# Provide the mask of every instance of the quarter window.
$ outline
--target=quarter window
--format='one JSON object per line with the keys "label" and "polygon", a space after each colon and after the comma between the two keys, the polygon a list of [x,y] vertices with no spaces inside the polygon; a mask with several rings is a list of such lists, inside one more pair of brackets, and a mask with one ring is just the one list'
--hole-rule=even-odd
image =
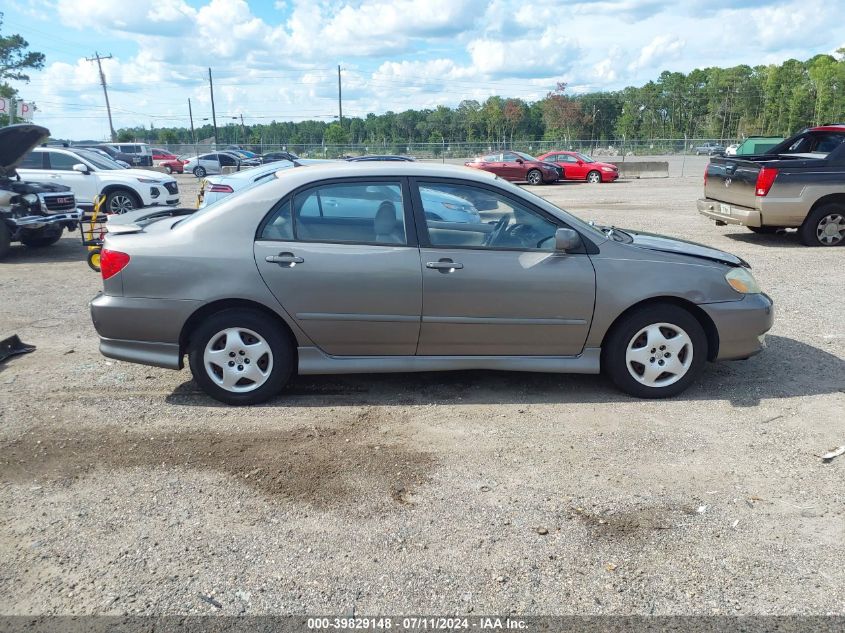
{"label": "quarter window", "polygon": [[425,216],[429,239],[432,246],[542,251],[553,252],[555,244],[554,236],[558,225],[537,212],[503,195],[472,185],[419,182],[419,191]]}

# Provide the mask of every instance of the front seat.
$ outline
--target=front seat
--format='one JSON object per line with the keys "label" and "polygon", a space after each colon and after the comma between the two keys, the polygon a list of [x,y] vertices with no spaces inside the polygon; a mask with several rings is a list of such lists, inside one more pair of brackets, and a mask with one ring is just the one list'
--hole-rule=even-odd
{"label": "front seat", "polygon": [[375,240],[377,243],[400,244],[404,243],[404,233],[396,217],[396,209],[394,204],[389,201],[385,201],[380,204],[374,220],[374,226]]}

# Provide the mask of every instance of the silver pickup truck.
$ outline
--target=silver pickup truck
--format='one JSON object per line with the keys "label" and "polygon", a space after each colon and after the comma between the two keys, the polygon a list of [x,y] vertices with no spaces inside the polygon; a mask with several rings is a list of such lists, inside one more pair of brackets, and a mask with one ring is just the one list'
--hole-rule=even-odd
{"label": "silver pickup truck", "polygon": [[705,171],[704,197],[697,201],[698,212],[722,226],[729,224],[742,225],[757,233],[769,233],[786,228],[797,228],[802,243],[809,246],[833,246],[845,244],[845,124],[831,124],[807,129],[775,146],[764,154],[739,157],[716,157],[711,159]]}

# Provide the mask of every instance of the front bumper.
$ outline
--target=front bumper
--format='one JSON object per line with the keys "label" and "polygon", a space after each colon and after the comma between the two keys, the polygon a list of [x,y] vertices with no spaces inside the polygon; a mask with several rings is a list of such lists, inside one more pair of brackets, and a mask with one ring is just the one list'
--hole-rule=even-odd
{"label": "front bumper", "polygon": [[83,213],[80,209],[75,209],[77,210],[44,216],[45,215],[38,215],[26,216],[18,218],[9,218],[5,220],[17,228],[37,229],[52,224],[70,224],[78,222],[81,218]]}
{"label": "front bumper", "polygon": [[143,298],[107,295],[100,293],[91,301],[90,308],[93,324],[100,337],[100,350],[103,355],[119,360],[173,369],[181,369],[183,365],[180,341],[182,327],[190,316],[199,307],[200,302],[188,300]]}
{"label": "front bumper", "polygon": [[706,198],[697,199],[697,206],[699,213],[706,217],[714,220],[719,224],[728,224],[757,227],[762,226],[760,212],[756,209],[733,205]]}
{"label": "front bumper", "polygon": [[612,182],[616,181],[619,177],[619,171],[614,171],[612,172],[601,172],[602,182]]}
{"label": "front bumper", "polygon": [[716,360],[731,360],[744,359],[759,353],[765,346],[765,335],[772,326],[774,317],[773,301],[768,295],[762,293],[745,295],[741,300],[698,305],[715,324],[718,335],[719,345]]}

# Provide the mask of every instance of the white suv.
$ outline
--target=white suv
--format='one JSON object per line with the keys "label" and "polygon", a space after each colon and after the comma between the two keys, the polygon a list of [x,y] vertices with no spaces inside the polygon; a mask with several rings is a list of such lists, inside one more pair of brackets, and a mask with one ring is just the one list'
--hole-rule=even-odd
{"label": "white suv", "polygon": [[170,206],[179,204],[178,184],[171,176],[157,172],[138,169],[125,169],[110,159],[96,152],[79,148],[39,147],[30,152],[21,162],[17,170],[24,181],[62,184],[71,188],[75,195],[79,206],[85,208],[91,208],[96,197],[101,194],[106,195],[106,212],[111,213],[121,213],[148,206]]}

